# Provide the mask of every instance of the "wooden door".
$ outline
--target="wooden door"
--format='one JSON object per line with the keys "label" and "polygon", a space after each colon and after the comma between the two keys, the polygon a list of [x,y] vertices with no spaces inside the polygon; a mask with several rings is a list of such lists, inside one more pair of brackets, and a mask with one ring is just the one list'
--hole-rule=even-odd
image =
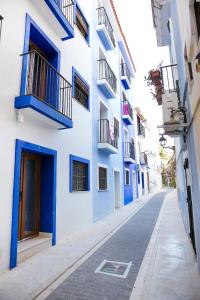
{"label": "wooden door", "polygon": [[41,160],[40,156],[34,154],[28,153],[23,153],[21,161],[20,186],[20,194],[19,217],[19,221],[18,240],[21,240],[39,235],[39,219],[40,197],[40,180]]}
{"label": "wooden door", "polygon": [[32,92],[33,95],[41,100],[45,100],[46,96],[47,86],[47,73],[50,72],[49,69],[47,61],[47,56],[44,51],[43,51],[36,45],[31,41],[30,40],[29,47],[29,51],[37,51],[34,53],[30,54],[29,67],[30,72],[30,76],[28,77],[29,83],[28,81],[28,86],[31,86]]}

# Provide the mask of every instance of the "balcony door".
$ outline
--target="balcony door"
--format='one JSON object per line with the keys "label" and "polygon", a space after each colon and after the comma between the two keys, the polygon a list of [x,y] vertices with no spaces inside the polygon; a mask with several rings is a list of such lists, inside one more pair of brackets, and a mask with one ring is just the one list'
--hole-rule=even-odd
{"label": "balcony door", "polygon": [[18,234],[18,240],[21,240],[39,235],[39,219],[40,197],[40,179],[41,161],[41,157],[35,154],[29,153],[23,153],[21,161],[20,186],[20,197],[19,216],[18,223],[19,227]]}
{"label": "balcony door", "polygon": [[44,51],[31,41],[30,40],[29,47],[30,55],[28,73],[29,71],[28,78],[28,88],[32,93],[33,95],[41,100],[45,100],[46,96],[47,76],[48,70],[48,66],[47,62],[48,58]]}

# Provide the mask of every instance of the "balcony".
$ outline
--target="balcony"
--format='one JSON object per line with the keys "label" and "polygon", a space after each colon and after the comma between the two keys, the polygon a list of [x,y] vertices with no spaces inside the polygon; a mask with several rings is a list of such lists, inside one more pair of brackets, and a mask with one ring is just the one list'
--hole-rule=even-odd
{"label": "balcony", "polygon": [[129,70],[126,64],[125,63],[121,63],[121,81],[123,85],[126,90],[131,88],[131,75]]}
{"label": "balcony", "polygon": [[106,50],[113,50],[115,46],[115,40],[112,26],[110,22],[107,14],[104,7],[101,7],[97,9],[98,13],[98,24],[96,28],[98,34]]}
{"label": "balcony", "polygon": [[145,152],[141,152],[140,155],[140,165],[144,166],[148,166],[148,158],[146,153]]}
{"label": "balcony", "polygon": [[19,96],[15,98],[15,108],[21,110],[25,112],[28,111],[28,117],[34,117],[34,122],[40,120],[39,116],[31,112],[35,111],[41,114],[42,120],[43,121],[51,122],[56,128],[60,128],[61,126],[65,128],[73,128],[72,115],[72,89],[71,84],[50,65],[45,58],[44,58],[36,51],[32,51],[22,55],[27,62],[27,66],[25,72],[23,80],[25,80],[25,91]]}
{"label": "balcony", "polygon": [[[46,17],[58,34],[62,40],[65,40],[70,39],[74,37],[74,4],[73,0],[43,0],[47,4],[48,8],[49,6],[50,14],[45,12]],[[42,1],[34,0],[33,2],[37,7],[38,9],[43,10],[43,1]],[[53,19],[52,17],[52,13],[54,17]]]}
{"label": "balcony", "polygon": [[128,163],[135,163],[135,146],[133,142],[124,142],[124,161]]}
{"label": "balcony", "polygon": [[115,98],[117,89],[117,79],[114,73],[110,67],[106,59],[102,59],[98,60],[98,75],[97,84],[100,89],[106,98],[111,99],[111,98]]}
{"label": "balcony", "polygon": [[132,125],[133,123],[133,110],[131,105],[128,100],[124,99],[123,102],[123,113],[122,117],[124,121],[127,125]]}
{"label": "balcony", "polygon": [[143,122],[138,122],[138,136],[145,138],[145,126],[141,123]]}
{"label": "balcony", "polygon": [[98,149],[99,149],[109,154],[114,154],[118,153],[118,131],[115,127],[110,125],[109,120],[105,119],[101,119],[100,121],[99,119],[99,132]]}

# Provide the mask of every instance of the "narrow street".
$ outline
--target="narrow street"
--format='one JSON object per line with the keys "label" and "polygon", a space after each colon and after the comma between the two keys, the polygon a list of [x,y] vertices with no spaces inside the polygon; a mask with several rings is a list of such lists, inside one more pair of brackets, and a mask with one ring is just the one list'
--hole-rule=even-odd
{"label": "narrow street", "polygon": [[[197,265],[191,244],[184,230],[175,190],[165,190],[161,192],[139,200],[101,221],[64,243],[44,251],[26,261],[13,271],[2,275],[0,283],[0,300],[23,299],[61,299],[78,300],[113,299],[128,300],[183,299],[200,300],[200,281],[197,269]],[[104,260],[126,263],[133,262],[125,279],[95,272]],[[67,257],[70,258],[67,265]]]}
{"label": "narrow street", "polygon": [[[51,300],[56,299],[91,299],[95,300],[108,299],[112,300],[117,299],[125,300],[129,298],[147,247],[154,227],[160,211],[166,193],[160,193],[150,199],[152,200],[135,215],[120,229],[101,247],[82,265],[56,289],[47,299]],[[104,259],[111,261],[123,262],[127,263],[132,262],[132,266],[126,279],[119,278],[102,274],[94,274],[95,269],[101,264]]]}

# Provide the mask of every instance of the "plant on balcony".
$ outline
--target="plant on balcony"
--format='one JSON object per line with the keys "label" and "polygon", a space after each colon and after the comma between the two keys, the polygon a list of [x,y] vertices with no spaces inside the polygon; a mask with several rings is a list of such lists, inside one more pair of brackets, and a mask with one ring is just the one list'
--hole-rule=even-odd
{"label": "plant on balcony", "polygon": [[145,76],[144,80],[146,81],[148,86],[154,86],[154,91],[151,90],[151,93],[153,97],[153,99],[156,99],[159,106],[160,104],[161,106],[162,102],[163,87],[162,82],[162,76],[160,68],[161,68],[162,62],[157,66],[157,68],[156,69],[152,69],[148,72],[148,76]]}

